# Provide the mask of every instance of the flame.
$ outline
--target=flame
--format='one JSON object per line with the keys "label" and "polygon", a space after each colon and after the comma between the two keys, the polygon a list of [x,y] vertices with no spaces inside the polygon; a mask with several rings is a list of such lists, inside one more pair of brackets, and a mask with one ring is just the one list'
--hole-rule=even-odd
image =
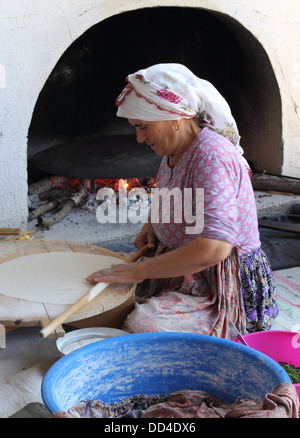
{"label": "flame", "polygon": [[128,189],[130,187],[129,183],[125,180],[124,179],[120,179],[119,182],[120,185],[124,188]]}
{"label": "flame", "polygon": [[150,176],[149,183],[144,185],[143,185],[138,178],[118,179],[97,179],[96,182],[98,188],[109,187],[113,188],[116,192],[118,191],[120,187],[124,189],[129,190],[133,189],[137,187],[148,189],[156,186],[156,175],[155,175],[151,178]]}

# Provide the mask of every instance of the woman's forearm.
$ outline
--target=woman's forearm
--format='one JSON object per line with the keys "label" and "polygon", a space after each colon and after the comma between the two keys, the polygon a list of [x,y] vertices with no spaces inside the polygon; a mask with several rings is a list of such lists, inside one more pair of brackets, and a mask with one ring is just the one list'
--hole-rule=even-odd
{"label": "woman's forearm", "polygon": [[165,278],[182,276],[198,272],[217,264],[228,257],[231,251],[231,244],[224,241],[199,237],[184,246],[144,261],[138,264],[137,268],[138,270],[137,274],[142,280],[148,278]]}
{"label": "woman's forearm", "polygon": [[227,258],[231,251],[231,244],[227,242],[219,240],[203,238],[198,237],[185,246],[172,250],[160,255],[139,262],[124,264],[118,264],[110,268],[95,272],[86,279],[91,282],[125,283],[139,283],[146,279],[168,278],[188,275],[198,272],[215,265]]}

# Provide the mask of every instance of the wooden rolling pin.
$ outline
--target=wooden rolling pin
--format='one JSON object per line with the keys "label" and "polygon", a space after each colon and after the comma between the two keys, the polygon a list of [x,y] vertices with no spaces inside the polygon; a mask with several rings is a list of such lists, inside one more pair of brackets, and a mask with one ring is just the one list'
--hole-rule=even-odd
{"label": "wooden rolling pin", "polygon": [[[40,334],[45,338],[50,335],[53,331],[67,320],[71,316],[75,313],[85,305],[92,300],[97,296],[106,288],[111,284],[107,283],[97,283],[89,292],[71,306],[64,312],[56,318],[48,325],[41,330]],[[130,257],[126,259],[126,263],[134,262],[134,261],[138,260],[141,256],[145,254],[148,248],[147,244],[140,249]]]}

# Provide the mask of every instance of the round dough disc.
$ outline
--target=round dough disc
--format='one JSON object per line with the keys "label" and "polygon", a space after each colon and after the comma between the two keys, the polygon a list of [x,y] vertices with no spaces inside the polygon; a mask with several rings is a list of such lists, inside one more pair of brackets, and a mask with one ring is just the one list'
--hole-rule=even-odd
{"label": "round dough disc", "polygon": [[93,285],[85,280],[89,275],[96,271],[103,269],[108,268],[114,264],[124,263],[124,261],[114,257],[84,253],[66,252],[49,252],[19,257],[1,264],[0,265],[0,294],[19,299],[50,304],[73,304],[83,296],[88,293]]}

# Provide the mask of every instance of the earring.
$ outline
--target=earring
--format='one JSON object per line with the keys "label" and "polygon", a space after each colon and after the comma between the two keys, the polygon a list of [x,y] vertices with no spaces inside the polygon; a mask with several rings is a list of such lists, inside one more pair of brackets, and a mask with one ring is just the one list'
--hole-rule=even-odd
{"label": "earring", "polygon": [[174,130],[179,131],[179,127],[176,123],[175,128],[176,129]]}

